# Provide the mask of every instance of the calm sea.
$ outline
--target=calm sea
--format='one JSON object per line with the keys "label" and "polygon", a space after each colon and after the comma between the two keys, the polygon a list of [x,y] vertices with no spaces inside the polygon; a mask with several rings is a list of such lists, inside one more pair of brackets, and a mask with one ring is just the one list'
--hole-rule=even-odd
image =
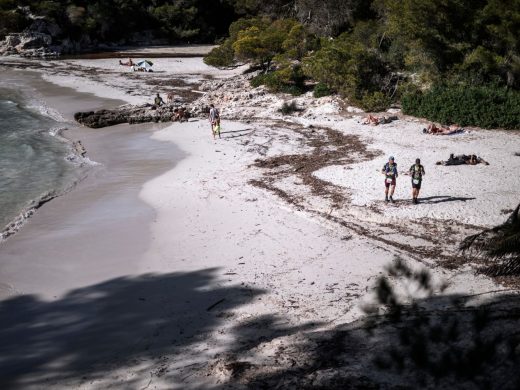
{"label": "calm sea", "polygon": [[0,233],[5,230],[6,226],[16,219],[20,222],[24,217],[24,213],[31,209],[43,198],[47,198],[61,193],[71,186],[79,178],[81,170],[76,162],[67,160],[71,157],[71,148],[61,137],[57,136],[58,130],[67,126],[57,115],[50,115],[28,90],[23,88],[16,88],[12,83],[0,82]]}

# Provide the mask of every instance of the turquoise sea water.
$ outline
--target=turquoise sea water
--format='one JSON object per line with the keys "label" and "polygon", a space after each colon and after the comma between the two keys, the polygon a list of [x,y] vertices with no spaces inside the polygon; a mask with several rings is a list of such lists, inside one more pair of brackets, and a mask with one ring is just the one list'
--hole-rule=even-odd
{"label": "turquoise sea water", "polygon": [[26,99],[23,92],[18,89],[6,88],[0,84],[0,233],[11,222],[33,206],[43,197],[59,194],[72,185],[78,176],[78,166],[66,159],[70,152],[70,147],[60,137],[53,135],[57,130],[66,126],[66,124],[41,113],[37,104]]}

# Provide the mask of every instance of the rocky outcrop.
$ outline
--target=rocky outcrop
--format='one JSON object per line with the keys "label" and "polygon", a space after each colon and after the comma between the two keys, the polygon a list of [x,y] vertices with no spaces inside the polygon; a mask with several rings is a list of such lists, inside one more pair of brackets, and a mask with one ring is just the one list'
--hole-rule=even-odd
{"label": "rocky outcrop", "polygon": [[25,32],[21,33],[13,34],[8,35],[0,45],[0,54],[7,55],[17,54],[26,57],[40,57],[57,56],[61,53],[54,50],[50,47],[52,39],[48,34],[33,32]]}
{"label": "rocky outcrop", "polygon": [[[138,106],[126,105],[110,110],[105,109],[97,111],[85,112],[79,112],[74,115],[74,119],[81,124],[91,128],[101,128],[124,123],[128,123],[132,124],[154,122],[170,122],[180,119],[176,117],[177,111],[182,107],[178,107],[171,105],[165,105],[158,107],[148,104]],[[184,111],[183,120],[192,116],[191,110],[187,109]]]}
{"label": "rocky outcrop", "polygon": [[4,41],[0,42],[0,54],[7,55],[17,54],[26,57],[39,57],[56,56],[61,53],[60,45],[53,44],[55,39],[61,32],[60,27],[54,23],[48,21],[43,18],[35,18],[30,26],[22,32],[9,34],[5,37]]}

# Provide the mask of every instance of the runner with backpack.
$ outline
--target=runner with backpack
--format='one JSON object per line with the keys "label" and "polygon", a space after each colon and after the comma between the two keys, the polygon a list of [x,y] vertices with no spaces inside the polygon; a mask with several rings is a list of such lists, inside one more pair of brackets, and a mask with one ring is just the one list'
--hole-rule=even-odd
{"label": "runner with backpack", "polygon": [[425,175],[425,171],[423,165],[421,165],[419,157],[417,158],[414,165],[411,166],[409,172],[412,179],[412,201],[414,204],[418,204],[418,198],[421,187],[422,181],[423,176]]}
{"label": "runner with backpack", "polygon": [[393,156],[390,156],[388,162],[384,166],[381,172],[385,175],[385,202],[391,201],[390,202],[394,203],[393,195],[395,190],[396,180],[398,176],[397,165]]}

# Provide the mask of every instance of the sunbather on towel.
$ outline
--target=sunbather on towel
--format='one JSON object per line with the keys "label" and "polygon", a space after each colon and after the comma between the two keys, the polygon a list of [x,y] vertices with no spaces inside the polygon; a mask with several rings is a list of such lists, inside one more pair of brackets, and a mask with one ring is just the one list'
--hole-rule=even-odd
{"label": "sunbather on towel", "polygon": [[450,135],[459,133],[464,131],[464,129],[458,125],[442,126],[439,127],[432,123],[428,127],[423,129],[423,133],[427,134],[440,135]]}
{"label": "sunbather on towel", "polygon": [[438,161],[435,165],[443,165],[447,166],[460,165],[475,165],[480,164],[489,165],[489,163],[480,157],[474,154],[470,155],[466,155],[464,154],[455,156],[451,153],[449,159],[445,161]]}
{"label": "sunbather on towel", "polygon": [[398,119],[398,117],[397,116],[385,117],[385,116],[378,118],[371,115],[368,116],[368,117],[363,120],[362,124],[376,126],[380,124],[386,124]]}
{"label": "sunbather on towel", "polygon": [[134,64],[131,58],[129,58],[127,62],[123,62],[120,60],[119,59],[119,64],[122,66],[133,66]]}

